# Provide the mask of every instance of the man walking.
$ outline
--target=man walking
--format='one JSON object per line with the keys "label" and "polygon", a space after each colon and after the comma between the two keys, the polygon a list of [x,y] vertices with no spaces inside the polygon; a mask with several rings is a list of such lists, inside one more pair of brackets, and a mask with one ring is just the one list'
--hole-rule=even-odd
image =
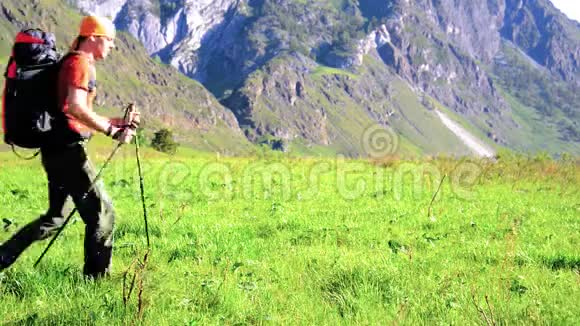
{"label": "man walking", "polygon": [[96,77],[95,62],[105,59],[114,47],[115,29],[111,21],[103,17],[87,16],[81,20],[79,35],[75,40],[70,52],[64,58],[58,76],[58,90],[59,106],[62,110],[62,116],[65,121],[62,130],[58,130],[48,146],[41,147],[42,164],[48,177],[49,207],[46,213],[21,229],[7,241],[0,246],[0,270],[9,267],[24,250],[35,241],[46,239],[57,231],[71,211],[73,202],[86,226],[84,246],[85,256],[83,274],[94,279],[105,275],[109,272],[112,257],[113,229],[115,215],[111,201],[105,193],[102,181],[90,187],[97,174],[87,155],[85,144],[92,131],[101,132],[122,142],[130,142],[139,124],[139,112],[134,112],[126,119],[122,118],[108,119],[93,112],[92,104],[96,90]]}

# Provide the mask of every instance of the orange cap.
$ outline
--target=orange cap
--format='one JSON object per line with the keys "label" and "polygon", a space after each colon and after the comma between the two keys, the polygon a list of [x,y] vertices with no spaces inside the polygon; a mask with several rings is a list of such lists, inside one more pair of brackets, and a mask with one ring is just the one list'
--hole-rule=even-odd
{"label": "orange cap", "polygon": [[105,36],[115,38],[115,26],[108,18],[96,16],[85,16],[82,20],[80,26],[79,35],[87,37],[90,36]]}

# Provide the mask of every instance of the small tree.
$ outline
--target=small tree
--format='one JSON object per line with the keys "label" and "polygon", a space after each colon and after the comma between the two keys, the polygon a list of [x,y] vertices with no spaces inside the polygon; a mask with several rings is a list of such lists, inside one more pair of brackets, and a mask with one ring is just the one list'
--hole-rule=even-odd
{"label": "small tree", "polygon": [[174,141],[172,132],[167,129],[161,129],[155,133],[153,138],[151,142],[151,146],[157,150],[166,153],[171,154],[175,154],[178,146],[178,144]]}

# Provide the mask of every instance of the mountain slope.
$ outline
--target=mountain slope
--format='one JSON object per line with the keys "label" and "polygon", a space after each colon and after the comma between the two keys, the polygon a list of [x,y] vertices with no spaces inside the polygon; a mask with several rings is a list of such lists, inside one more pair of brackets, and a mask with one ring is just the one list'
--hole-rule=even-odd
{"label": "mountain slope", "polygon": [[[366,132],[378,124],[397,131],[395,141],[403,153],[411,154],[428,153],[434,154],[443,153],[451,149],[453,153],[466,154],[470,152],[443,125],[432,110],[427,109],[417,98],[408,84],[381,64],[378,55],[365,57],[368,63],[352,73],[346,73],[340,70],[321,66],[299,54],[281,55],[264,65],[261,69],[250,75],[243,87],[238,90],[225,103],[236,115],[250,140],[257,142],[268,135],[284,141],[328,146],[334,152],[352,156],[374,154],[368,152],[369,139],[365,137]],[[429,125],[430,129],[421,129],[416,126]],[[387,132],[383,132],[385,136],[392,137]],[[395,154],[389,152],[383,154]]]}
{"label": "mountain slope", "polygon": [[580,44],[580,26],[557,11],[548,0],[497,0],[479,1],[425,0],[335,0],[331,1],[275,0],[222,0],[218,1],[166,0],[107,0],[96,3],[83,0],[72,1],[84,11],[112,15],[120,28],[128,30],[144,44],[149,54],[176,67],[185,74],[200,81],[233,113],[247,138],[255,143],[264,143],[286,150],[310,153],[325,152],[355,156],[369,154],[365,144],[368,129],[376,126],[396,132],[401,153],[438,153],[467,154],[472,152],[438,117],[437,112],[444,112],[487,146],[531,152],[545,150],[553,154],[565,151],[580,154],[578,115]]}

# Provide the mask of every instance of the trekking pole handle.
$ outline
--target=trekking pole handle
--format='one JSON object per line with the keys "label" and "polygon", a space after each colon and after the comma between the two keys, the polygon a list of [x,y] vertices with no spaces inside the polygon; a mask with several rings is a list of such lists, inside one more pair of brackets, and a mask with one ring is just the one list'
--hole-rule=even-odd
{"label": "trekking pole handle", "polygon": [[130,134],[134,132],[134,131],[133,129],[132,131],[130,126],[132,122],[132,114],[137,111],[133,102],[131,102],[127,107],[125,110],[124,119],[124,125],[129,127],[125,127],[121,136],[119,137],[119,141],[122,143],[129,143],[133,135]]}

